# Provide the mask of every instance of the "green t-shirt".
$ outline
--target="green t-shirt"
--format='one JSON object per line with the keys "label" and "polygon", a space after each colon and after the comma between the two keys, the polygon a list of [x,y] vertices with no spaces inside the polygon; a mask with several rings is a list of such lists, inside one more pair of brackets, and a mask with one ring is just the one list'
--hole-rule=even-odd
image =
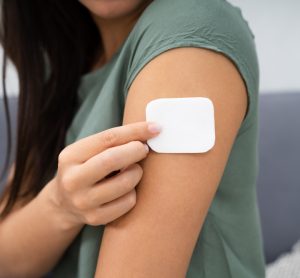
{"label": "green t-shirt", "polygon": [[[79,99],[79,108],[67,133],[66,145],[87,136],[122,124],[124,106],[129,86],[142,68],[152,59],[166,50],[179,47],[197,47],[209,49],[222,53],[234,62],[246,84],[249,103],[249,109],[235,140],[222,178],[215,196],[210,207],[192,255],[186,278],[259,278],[265,276],[265,272],[260,221],[258,211],[256,191],[256,180],[258,168],[257,140],[258,128],[258,94],[259,72],[253,34],[242,16],[241,11],[224,0],[154,0],[143,12],[124,42],[109,62],[97,70],[83,76],[78,93]],[[54,277],[68,278],[69,277],[92,278],[95,272],[104,226],[85,226],[53,270]]]}

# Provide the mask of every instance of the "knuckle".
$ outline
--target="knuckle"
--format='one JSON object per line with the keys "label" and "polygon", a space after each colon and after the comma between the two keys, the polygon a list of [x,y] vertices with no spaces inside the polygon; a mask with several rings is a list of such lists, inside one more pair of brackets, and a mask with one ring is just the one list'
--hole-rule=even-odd
{"label": "knuckle", "polygon": [[116,132],[111,129],[110,129],[103,132],[103,136],[102,139],[105,145],[108,146],[114,145],[117,141],[117,136]]}
{"label": "knuckle", "polygon": [[67,148],[69,147],[67,147],[61,151],[58,156],[58,164],[60,165],[64,165],[67,160],[68,155],[68,151]]}
{"label": "knuckle", "polygon": [[102,154],[101,165],[103,167],[107,170],[112,170],[114,168],[115,160],[112,155],[113,154],[111,154],[107,152],[103,152]]}
{"label": "knuckle", "polygon": [[73,144],[68,145],[63,149],[61,151],[58,156],[58,164],[60,165],[64,165],[71,162],[72,160],[72,153],[74,153],[74,148],[72,146],[76,143],[71,143]]}
{"label": "knuckle", "polygon": [[74,176],[70,174],[66,174],[64,175],[60,178],[60,182],[62,186],[65,191],[69,192],[73,191],[74,186],[75,182]]}
{"label": "knuckle", "polygon": [[105,203],[105,199],[103,202],[102,197],[103,196],[99,197],[90,196],[88,200],[88,204],[86,205],[88,205],[87,209],[96,208],[104,204],[102,203]]}
{"label": "knuckle", "polygon": [[75,198],[73,200],[73,206],[80,210],[84,210],[87,209],[87,205],[85,200],[83,199],[85,198],[79,197]]}
{"label": "knuckle", "polygon": [[137,163],[134,164],[134,169],[138,174],[140,177],[143,175],[143,169],[141,165]]}
{"label": "knuckle", "polygon": [[133,165],[132,168],[133,181],[135,184],[142,178],[143,174],[143,168],[137,163]]}
{"label": "knuckle", "polygon": [[112,221],[107,217],[103,217],[101,220],[101,224],[104,225],[106,225]]}
{"label": "knuckle", "polygon": [[136,192],[137,191],[133,190],[128,194],[127,200],[130,206],[134,206],[136,203]]}
{"label": "knuckle", "polygon": [[132,180],[129,174],[124,172],[125,173],[121,176],[121,180],[122,188],[124,188],[128,190],[132,188],[132,184],[133,184]]}
{"label": "knuckle", "polygon": [[132,141],[132,142],[136,147],[137,149],[142,151],[145,152],[145,148],[143,143],[140,141]]}
{"label": "knuckle", "polygon": [[99,202],[99,198],[95,193],[93,194],[88,194],[89,204],[90,202],[91,206],[95,205],[96,203],[98,206]]}
{"label": "knuckle", "polygon": [[92,226],[96,226],[98,224],[98,220],[95,214],[94,213],[90,213],[85,216],[86,224],[88,224]]}
{"label": "knuckle", "polygon": [[92,226],[97,226],[97,224],[98,224],[95,216],[93,215],[89,217],[88,220],[88,224]]}

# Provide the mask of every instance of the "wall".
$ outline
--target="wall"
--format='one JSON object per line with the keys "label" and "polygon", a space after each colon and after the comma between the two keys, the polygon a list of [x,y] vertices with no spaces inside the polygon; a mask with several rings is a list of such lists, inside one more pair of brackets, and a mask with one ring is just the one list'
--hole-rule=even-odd
{"label": "wall", "polygon": [[300,76],[299,72],[300,58],[300,0],[228,0],[233,4],[240,7],[245,18],[248,22],[255,35],[256,42],[260,65],[261,75],[260,87],[262,92],[296,91],[300,92]]}

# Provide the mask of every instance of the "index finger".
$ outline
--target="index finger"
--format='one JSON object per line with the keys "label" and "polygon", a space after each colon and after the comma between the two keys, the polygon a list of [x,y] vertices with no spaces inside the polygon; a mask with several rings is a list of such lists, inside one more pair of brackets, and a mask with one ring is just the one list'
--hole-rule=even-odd
{"label": "index finger", "polygon": [[[128,143],[131,141],[145,141],[159,134],[159,126],[153,122],[141,121],[111,128],[89,136],[81,139],[75,142],[67,147],[68,156],[72,161],[77,162],[83,162],[87,160],[93,156],[103,151],[108,148]],[[156,132],[154,126],[158,126],[158,130],[157,128]]]}

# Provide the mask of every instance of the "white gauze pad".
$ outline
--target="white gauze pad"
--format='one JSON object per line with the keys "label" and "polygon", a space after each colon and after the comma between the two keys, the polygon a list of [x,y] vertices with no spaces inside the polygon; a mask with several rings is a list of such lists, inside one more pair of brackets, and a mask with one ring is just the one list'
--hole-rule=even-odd
{"label": "white gauze pad", "polygon": [[158,98],[149,102],[146,107],[146,121],[152,121],[161,125],[162,129],[160,133],[146,142],[152,150],[159,153],[201,153],[206,152],[214,146],[215,142],[215,132],[214,109],[212,101],[208,98],[204,97],[187,97],[183,98]]}

